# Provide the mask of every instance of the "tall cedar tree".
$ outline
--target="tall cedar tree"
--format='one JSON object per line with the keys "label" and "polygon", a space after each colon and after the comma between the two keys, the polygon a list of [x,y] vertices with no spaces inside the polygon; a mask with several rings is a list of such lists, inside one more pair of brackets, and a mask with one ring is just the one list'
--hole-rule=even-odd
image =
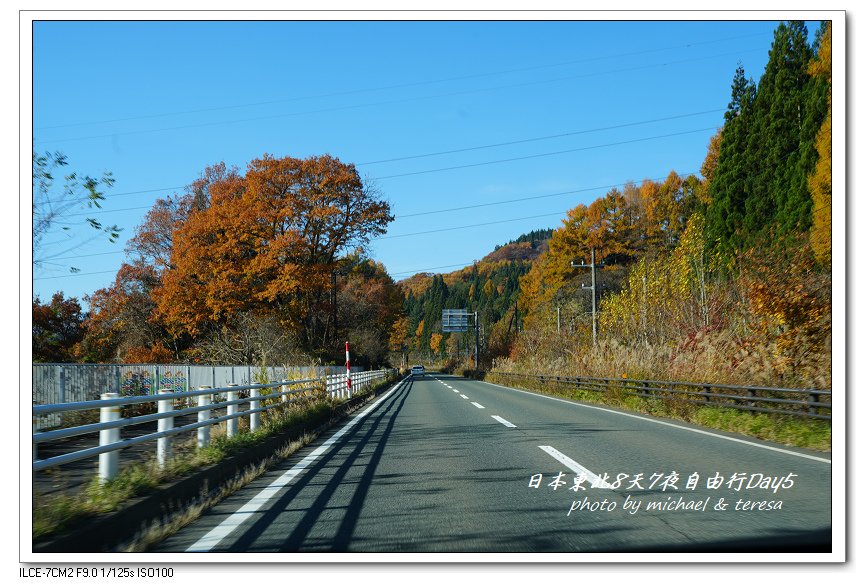
{"label": "tall cedar tree", "polygon": [[710,206],[707,212],[707,243],[727,255],[767,242],[771,237],[804,232],[810,227],[812,204],[806,178],[816,162],[815,138],[826,111],[826,80],[808,75],[808,68],[816,52],[807,42],[807,31],[802,21],[778,25],[766,67],[755,92],[751,83],[745,81],[743,70],[739,67],[734,78],[731,103],[726,114],[717,168],[709,189]]}
{"label": "tall cedar tree", "polygon": [[731,100],[725,113],[717,164],[708,189],[708,198],[711,202],[707,211],[706,238],[726,251],[735,243],[745,214],[746,181],[751,170],[747,153],[748,131],[748,117],[756,90],[752,80],[746,80],[743,67],[738,65],[733,79]]}

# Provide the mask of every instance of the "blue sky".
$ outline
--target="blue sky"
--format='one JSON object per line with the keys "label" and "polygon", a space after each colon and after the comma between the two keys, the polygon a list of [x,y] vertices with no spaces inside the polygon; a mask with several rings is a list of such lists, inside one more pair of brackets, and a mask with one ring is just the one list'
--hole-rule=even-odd
{"label": "blue sky", "polygon": [[[397,216],[386,236],[371,243],[369,252],[399,280],[417,271],[449,271],[473,260],[528,230],[558,226],[567,209],[603,195],[612,185],[698,171],[710,136],[721,123],[737,61],[756,82],[765,64],[776,21],[675,22],[36,22],[33,28],[33,123],[35,151],[63,151],[75,171],[95,175],[111,170],[116,180],[102,213],[89,215],[124,229],[116,246],[99,239],[80,245],[90,236],[86,230],[51,235],[52,249],[71,249],[34,273],[33,292],[45,300],[58,290],[77,298],[110,284],[123,258],[122,247],[157,197],[180,191],[209,165],[222,161],[240,167],[263,155],[303,157],[328,153],[355,164],[366,179],[376,185]],[[527,201],[422,215],[416,213],[540,196]],[[420,235],[414,233],[480,223],[496,224]],[[69,276],[69,266],[80,268],[80,274]]]}

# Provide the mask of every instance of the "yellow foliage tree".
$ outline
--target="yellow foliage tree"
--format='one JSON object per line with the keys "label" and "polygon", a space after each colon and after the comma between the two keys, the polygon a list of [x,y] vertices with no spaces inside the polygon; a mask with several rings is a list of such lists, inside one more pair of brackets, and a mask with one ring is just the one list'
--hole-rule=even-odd
{"label": "yellow foliage tree", "polygon": [[818,261],[827,266],[831,260],[831,69],[831,23],[829,23],[823,36],[816,60],[811,63],[808,71],[812,76],[825,78],[829,84],[828,111],[816,137],[816,147],[818,158],[814,172],[807,178],[813,204],[813,219],[810,234],[811,246]]}
{"label": "yellow foliage tree", "polygon": [[690,218],[678,245],[669,256],[660,256],[654,259],[642,258],[630,271],[626,285],[620,293],[608,296],[601,302],[600,323],[601,331],[622,341],[636,340],[646,344],[658,343],[680,336],[683,330],[693,330],[710,325],[707,285],[708,260],[705,254],[705,242],[703,236],[705,221],[701,214],[696,213]]}

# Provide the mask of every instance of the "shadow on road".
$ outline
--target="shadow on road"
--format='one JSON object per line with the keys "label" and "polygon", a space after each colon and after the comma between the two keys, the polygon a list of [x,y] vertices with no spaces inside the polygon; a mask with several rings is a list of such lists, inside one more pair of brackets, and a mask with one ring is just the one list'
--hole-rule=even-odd
{"label": "shadow on road", "polygon": [[[347,441],[364,432],[351,452],[346,457],[312,504],[304,513],[303,517],[283,544],[282,552],[296,550],[301,547],[308,534],[328,507],[328,503],[340,485],[344,484],[344,478],[373,437],[384,419],[390,414],[390,419],[378,440],[372,458],[367,465],[333,543],[333,550],[345,549],[357,520],[362,501],[366,496],[375,470],[381,458],[383,449],[397,416],[410,392],[412,383],[408,383],[384,406],[356,425],[346,436]],[[343,452],[343,448],[332,448],[280,497],[276,504],[242,535],[227,551],[232,552],[242,552],[251,546],[289,505],[312,479],[323,475],[319,470]]]}

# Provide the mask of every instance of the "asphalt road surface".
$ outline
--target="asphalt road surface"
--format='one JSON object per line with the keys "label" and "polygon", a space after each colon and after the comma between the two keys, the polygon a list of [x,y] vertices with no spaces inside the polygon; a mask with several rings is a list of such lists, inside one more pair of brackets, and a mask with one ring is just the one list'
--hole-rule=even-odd
{"label": "asphalt road surface", "polygon": [[206,513],[202,518],[151,550],[161,552],[285,553],[304,552],[827,552],[831,551],[831,492],[829,456],[663,420],[568,401],[447,375],[429,375],[403,381],[344,423]]}

